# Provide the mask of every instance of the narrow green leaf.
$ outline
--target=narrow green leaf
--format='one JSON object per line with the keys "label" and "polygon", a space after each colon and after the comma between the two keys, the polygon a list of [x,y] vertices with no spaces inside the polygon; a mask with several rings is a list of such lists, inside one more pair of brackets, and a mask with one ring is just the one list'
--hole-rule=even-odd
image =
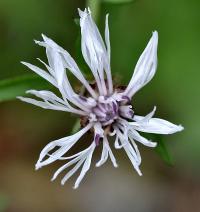
{"label": "narrow green leaf", "polygon": [[158,143],[156,148],[155,149],[155,150],[158,154],[164,161],[167,165],[172,166],[174,165],[173,161],[170,154],[169,155],[169,151],[168,151],[164,141],[163,141],[162,137],[157,135],[156,138],[157,136],[157,143]]}
{"label": "narrow green leaf", "polygon": [[0,102],[16,99],[16,95],[17,96],[25,95],[25,91],[31,89],[46,89],[51,87],[51,85],[45,81],[45,80],[40,77],[36,75],[24,75],[22,76],[9,79],[1,80],[0,83]]}
{"label": "narrow green leaf", "polygon": [[117,4],[130,3],[134,1],[135,0],[102,0],[103,2],[108,3]]}

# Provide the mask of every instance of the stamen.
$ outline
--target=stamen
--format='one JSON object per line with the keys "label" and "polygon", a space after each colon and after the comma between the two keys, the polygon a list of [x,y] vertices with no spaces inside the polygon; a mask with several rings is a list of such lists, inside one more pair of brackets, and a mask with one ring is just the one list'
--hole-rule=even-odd
{"label": "stamen", "polygon": [[117,114],[118,110],[118,106],[117,103],[114,102],[112,103],[115,114]]}
{"label": "stamen", "polygon": [[79,98],[85,102],[87,102],[87,98],[83,96],[79,96]]}
{"label": "stamen", "polygon": [[100,136],[101,135],[97,134],[95,136],[95,140],[94,138],[96,146],[99,146],[100,142]]}
{"label": "stamen", "polygon": [[110,98],[108,97],[106,101],[107,101],[107,103],[103,103],[105,100],[104,96],[100,96],[99,99],[100,101],[97,102],[97,106],[92,109],[93,112],[96,116],[98,121],[104,126],[105,126],[112,123],[116,119],[118,118],[118,110],[119,108],[117,102],[110,97]]}
{"label": "stamen", "polygon": [[130,104],[131,103],[131,99],[127,96],[122,96],[122,99],[128,101],[126,103]]}

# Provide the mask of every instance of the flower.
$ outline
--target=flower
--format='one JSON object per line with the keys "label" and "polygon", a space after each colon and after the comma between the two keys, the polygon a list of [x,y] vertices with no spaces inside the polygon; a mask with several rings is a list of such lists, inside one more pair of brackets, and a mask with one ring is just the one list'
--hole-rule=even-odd
{"label": "flower", "polygon": [[[155,31],[137,63],[132,77],[127,87],[120,87],[113,86],[110,64],[110,57],[111,53],[108,22],[108,15],[106,16],[105,29],[105,43],[103,40],[96,25],[93,20],[89,8],[83,11],[79,10],[81,33],[81,47],[83,56],[94,77],[95,83],[89,83],[86,79],[76,63],[69,53],[49,38],[42,34],[43,41],[34,41],[39,45],[45,47],[48,60],[48,65],[39,59],[48,71],[44,70],[26,62],[21,62],[33,71],[48,81],[58,89],[60,93],[60,97],[49,91],[44,90],[40,91],[32,90],[27,91],[28,94],[36,95],[40,100],[24,97],[17,97],[23,101],[47,109],[64,111],[78,115],[81,120],[81,130],[73,135],[69,136],[53,141],[46,145],[42,151],[36,164],[36,170],[53,162],[59,160],[68,161],[54,173],[52,180],[56,179],[61,172],[73,165],[73,167],[62,179],[61,184],[63,184],[76,172],[81,168],[80,174],[75,183],[74,188],[78,187],[81,181],[90,167],[93,154],[96,148],[102,144],[102,152],[100,160],[96,164],[97,168],[102,165],[110,158],[115,168],[117,165],[116,160],[112,152],[108,138],[114,136],[114,147],[117,149],[124,149],[133,166],[139,175],[142,175],[139,167],[141,163],[141,156],[135,141],[149,147],[155,147],[156,143],[148,140],[138,133],[141,132],[163,134],[171,134],[183,130],[183,126],[178,126],[162,119],[157,118],[153,118],[156,108],[151,112],[145,116],[136,116],[131,104],[131,100],[135,93],[148,83],[153,77],[156,71],[157,65],[157,55],[158,33]],[[77,143],[79,139],[89,131],[94,134],[93,139],[88,147],[82,151],[71,156],[64,155]],[[82,84],[85,89],[85,92],[76,93],[69,81],[68,75],[70,71]]]}

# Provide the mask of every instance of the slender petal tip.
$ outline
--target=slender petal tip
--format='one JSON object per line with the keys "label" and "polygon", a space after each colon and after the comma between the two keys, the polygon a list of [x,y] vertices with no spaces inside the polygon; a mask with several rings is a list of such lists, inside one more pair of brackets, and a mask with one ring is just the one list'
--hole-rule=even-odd
{"label": "slender petal tip", "polygon": [[112,165],[116,168],[120,167],[119,166],[119,165],[115,163],[115,164]]}
{"label": "slender petal tip", "polygon": [[177,132],[179,132],[185,129],[184,128],[182,125],[178,125],[177,128]]}
{"label": "slender petal tip", "polygon": [[54,175],[51,179],[51,182],[53,182],[56,178]]}
{"label": "slender petal tip", "polygon": [[20,61],[21,64],[26,65],[27,63],[28,62]]}
{"label": "slender petal tip", "polygon": [[139,176],[142,176],[142,173],[140,169],[138,168],[140,167],[134,167],[137,172]]}
{"label": "slender petal tip", "polygon": [[152,42],[154,43],[154,47],[157,48],[158,42],[158,32],[157,31],[153,31],[152,34]]}
{"label": "slender petal tip", "polygon": [[75,191],[78,187],[79,186],[73,186],[73,188]]}
{"label": "slender petal tip", "polygon": [[37,163],[35,166],[35,170],[37,171],[38,170],[43,167],[41,165]]}
{"label": "slender petal tip", "polygon": [[151,143],[151,146],[148,147],[153,147],[153,148],[157,146],[157,142],[148,141]]}
{"label": "slender petal tip", "polygon": [[96,167],[100,167],[101,166],[100,163],[96,163],[95,165]]}
{"label": "slender petal tip", "polygon": [[152,33],[154,38],[158,39],[158,32],[157,31],[153,31],[153,33]]}
{"label": "slender petal tip", "polygon": [[63,185],[64,187],[65,181],[62,180],[61,183],[62,187]]}
{"label": "slender petal tip", "polygon": [[16,99],[22,100],[23,98],[24,97],[18,96],[17,95]]}

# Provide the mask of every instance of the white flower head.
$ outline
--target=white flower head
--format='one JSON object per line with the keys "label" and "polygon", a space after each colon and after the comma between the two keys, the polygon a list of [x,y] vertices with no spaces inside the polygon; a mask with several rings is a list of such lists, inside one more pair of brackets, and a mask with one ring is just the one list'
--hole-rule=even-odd
{"label": "white flower head", "polygon": [[[49,38],[42,34],[43,41],[34,41],[39,45],[45,47],[48,60],[48,65],[40,60],[48,71],[46,71],[31,64],[23,62],[22,63],[56,87],[60,93],[60,97],[49,91],[43,91],[30,90],[26,92],[34,95],[41,100],[23,97],[17,97],[21,100],[46,109],[65,111],[78,115],[81,119],[81,130],[73,135],[57,140],[50,142],[41,152],[38,160],[36,164],[36,170],[57,160],[63,160],[67,162],[56,171],[52,179],[53,180],[63,171],[72,165],[73,167],[63,178],[61,182],[63,184],[76,172],[80,169],[80,174],[75,183],[74,189],[78,187],[81,181],[90,167],[93,153],[95,149],[102,145],[102,152],[100,160],[96,164],[97,168],[103,164],[110,158],[114,166],[117,167],[116,160],[110,147],[109,137],[115,137],[113,146],[117,149],[124,149],[133,166],[139,175],[142,175],[139,167],[141,163],[141,157],[135,141],[149,147],[155,147],[156,143],[148,140],[139,134],[139,132],[166,134],[171,134],[183,130],[183,126],[178,126],[162,119],[153,118],[156,109],[154,108],[152,112],[145,116],[140,116],[136,115],[131,103],[132,96],[151,80],[156,72],[157,64],[157,55],[158,33],[155,31],[137,63],[132,77],[127,87],[124,88],[113,86],[110,64],[110,56],[111,52],[110,43],[108,21],[108,15],[106,16],[105,31],[105,43],[101,36],[98,29],[93,20],[89,8],[83,11],[79,10],[81,33],[81,47],[83,56],[93,75],[95,83],[89,83],[86,79],[76,63],[69,53]],[[66,154],[78,141],[88,131],[93,132],[94,136],[88,148],[74,155],[68,156]],[[67,77],[70,71],[82,84],[85,89],[85,93],[76,93]]]}

